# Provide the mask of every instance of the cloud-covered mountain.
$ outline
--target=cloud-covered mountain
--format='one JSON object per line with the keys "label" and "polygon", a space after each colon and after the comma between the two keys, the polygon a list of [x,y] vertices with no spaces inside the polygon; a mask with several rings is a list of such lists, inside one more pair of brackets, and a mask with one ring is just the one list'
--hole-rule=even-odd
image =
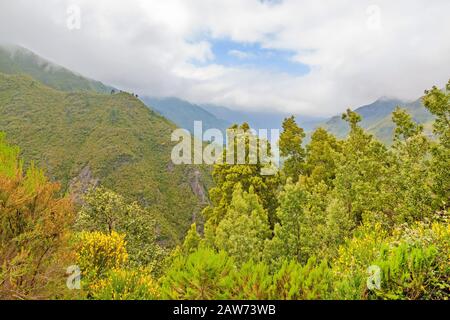
{"label": "cloud-covered mountain", "polygon": [[[354,111],[362,116],[361,126],[385,143],[390,144],[392,140],[395,126],[392,120],[392,113],[396,107],[404,108],[412,117],[415,121],[424,125],[425,131],[426,133],[431,134],[431,130],[433,117],[423,105],[420,98],[412,102],[407,102],[392,98],[381,98],[372,103],[355,109]],[[343,138],[349,133],[349,125],[342,119],[340,115],[338,115],[319,125],[334,134],[338,137]]]}
{"label": "cloud-covered mountain", "polygon": [[193,133],[194,125],[194,121],[202,121],[203,131],[213,128],[221,130],[223,133],[232,123],[219,117],[217,117],[200,106],[188,102],[174,97],[166,98],[143,97],[142,100],[145,104],[176,124],[178,127],[186,129]]}
{"label": "cloud-covered mountain", "polygon": [[19,46],[13,45],[6,45],[0,45],[0,71],[6,74],[27,74],[47,85],[55,89],[66,91],[94,91],[102,93],[110,93],[113,88],[98,81],[89,79],[63,67],[49,61],[41,57],[29,50]]}

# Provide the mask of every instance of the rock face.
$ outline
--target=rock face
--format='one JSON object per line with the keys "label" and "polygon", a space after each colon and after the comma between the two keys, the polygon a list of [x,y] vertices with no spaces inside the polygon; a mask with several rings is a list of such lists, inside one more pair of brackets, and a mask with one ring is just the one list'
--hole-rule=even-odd
{"label": "rock face", "polygon": [[69,184],[69,191],[73,197],[75,203],[80,204],[82,203],[82,196],[87,192],[89,188],[97,186],[100,180],[94,177],[91,170],[89,166],[85,166],[78,175],[78,176],[72,179]]}
{"label": "rock face", "polygon": [[190,185],[193,192],[199,199],[201,204],[208,204],[209,202],[205,189],[201,182],[201,174],[199,170],[194,170],[190,179]]}

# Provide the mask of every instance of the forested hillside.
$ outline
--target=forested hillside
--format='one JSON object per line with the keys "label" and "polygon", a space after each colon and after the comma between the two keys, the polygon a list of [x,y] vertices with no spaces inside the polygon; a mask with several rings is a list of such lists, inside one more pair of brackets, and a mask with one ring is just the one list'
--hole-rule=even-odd
{"label": "forested hillside", "polygon": [[92,92],[64,92],[53,89],[28,76],[22,75],[8,75],[0,73],[0,130],[5,132],[9,142],[20,146],[22,156],[28,166],[32,160],[44,170],[51,180],[61,182],[63,192],[72,192],[79,198],[89,187],[100,184],[113,190],[124,196],[129,200],[137,201],[157,217],[159,229],[158,236],[161,240],[172,242],[181,238],[206,202],[203,194],[194,194],[208,185],[209,173],[200,167],[172,166],[170,158],[171,150],[173,145],[170,141],[171,133],[175,128],[172,123],[149,109],[133,95],[127,93],[107,94],[100,94]]}
{"label": "forested hillside", "polygon": [[[398,108],[390,115],[395,127],[393,144],[389,148],[361,127],[361,115],[349,110],[341,116],[349,128],[349,136],[342,140],[321,128],[316,130],[305,148],[302,143],[306,134],[293,117],[285,118],[279,144],[281,155],[286,159],[282,168],[275,176],[260,175],[264,163],[234,165],[216,164],[212,173],[215,184],[209,191],[211,202],[203,211],[204,229],[193,223],[182,244],[171,250],[160,246],[155,236],[159,222],[148,208],[130,200],[117,193],[139,196],[148,184],[138,184],[142,175],[159,189],[170,190],[166,180],[160,181],[167,163],[165,142],[151,135],[143,124],[149,122],[162,133],[171,128],[130,95],[104,96],[92,94],[77,95],[58,92],[25,77],[3,75],[0,84],[1,127],[13,138],[8,142],[0,135],[0,297],[11,299],[56,298],[105,299],[448,299],[450,295],[450,222],[448,212],[450,193],[450,81],[444,91],[434,87],[423,97],[423,104],[434,117],[432,141],[405,110]],[[58,185],[51,183],[35,165],[24,171],[18,149],[11,142],[22,145],[24,160],[41,157],[38,164],[60,173],[54,177],[68,182],[68,172],[79,171],[88,164],[94,177],[102,175],[101,186],[88,189],[81,209],[74,208],[70,197],[58,194]],[[167,217],[186,205],[187,192],[178,197],[178,193],[159,194]],[[81,286],[67,286],[63,269],[72,265],[81,271]],[[239,127],[244,131],[237,137],[249,148],[249,126],[245,123]],[[159,158],[156,171],[151,171],[142,155]],[[133,179],[111,180],[122,172]],[[129,121],[135,123],[139,130],[124,125]],[[28,127],[17,128],[28,118]],[[55,150],[55,146],[66,146],[63,152]],[[39,111],[44,104],[51,113]],[[96,158],[112,160],[99,163]],[[153,155],[144,146],[152,146]]]}

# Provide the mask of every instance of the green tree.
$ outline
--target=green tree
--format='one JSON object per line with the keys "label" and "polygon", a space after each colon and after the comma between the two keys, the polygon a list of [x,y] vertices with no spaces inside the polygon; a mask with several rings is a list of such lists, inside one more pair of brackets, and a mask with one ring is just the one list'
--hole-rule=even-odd
{"label": "green tree", "polygon": [[308,177],[306,181],[310,184],[316,184],[323,180],[328,186],[332,187],[332,183],[335,177],[337,164],[337,160],[341,151],[341,143],[331,134],[329,134],[324,128],[319,128],[312,134],[310,143],[306,147],[306,152],[305,175]]}
{"label": "green tree", "polygon": [[151,265],[157,270],[164,255],[164,250],[156,243],[156,223],[154,217],[147,211],[143,209],[136,203],[127,203],[123,197],[103,187],[97,187],[88,191],[84,198],[84,203],[78,215],[77,224],[78,229],[89,231],[98,231],[110,234],[115,231],[126,235],[127,249],[130,256],[130,262],[137,266],[147,266]]}
{"label": "green tree", "polygon": [[446,86],[446,90],[440,90],[435,87],[425,92],[426,94],[423,100],[425,106],[436,118],[433,127],[433,132],[438,138],[438,143],[434,144],[432,151],[432,161],[430,169],[433,181],[432,189],[435,195],[434,201],[434,205],[437,210],[447,210],[450,197],[450,173],[448,169],[450,166],[450,80]]}
{"label": "green tree", "polygon": [[262,206],[258,197],[251,186],[249,192],[244,192],[240,184],[237,184],[233,193],[232,200],[225,216],[221,221],[216,229],[215,244],[218,249],[226,251],[239,265],[251,259],[258,261],[262,258],[265,240],[271,235],[267,212]]}
{"label": "green tree", "polygon": [[341,204],[343,204],[348,215],[352,217],[356,225],[362,224],[363,218],[379,220],[383,220],[393,212],[390,203],[389,194],[382,192],[384,185],[389,183],[386,179],[387,175],[387,171],[390,165],[391,154],[383,144],[375,140],[371,135],[367,134],[359,124],[361,117],[356,113],[348,109],[342,118],[350,124],[350,133],[347,139],[343,143],[334,180],[333,198],[338,199]]}
{"label": "green tree", "polygon": [[305,135],[304,130],[297,125],[294,115],[288,118],[285,118],[282,125],[283,131],[280,136],[279,143],[280,155],[285,158],[283,165],[283,171],[286,177],[293,179],[294,182],[298,181],[299,177],[304,172],[305,151],[302,145]]}
{"label": "green tree", "polygon": [[433,211],[432,206],[432,192],[429,180],[430,165],[429,160],[430,143],[423,133],[423,126],[415,123],[410,115],[398,107],[394,112],[392,118],[396,126],[394,134],[393,155],[393,160],[387,174],[390,178],[391,183],[386,185],[384,192],[392,195],[391,202],[395,216],[396,223],[408,222],[412,222],[416,220],[422,220],[427,217],[429,218]]}
{"label": "green tree", "polygon": [[[272,227],[276,221],[275,212],[277,205],[277,197],[276,197],[279,181],[278,175],[263,175],[263,169],[269,165],[261,161],[259,138],[253,136],[249,129],[248,125],[244,123],[240,128],[235,125],[231,129],[240,129],[240,133],[234,137],[235,143],[228,146],[228,149],[235,147],[241,142],[245,147],[246,160],[244,164],[226,164],[227,150],[224,150],[223,159],[222,163],[216,164],[214,166],[212,174],[215,184],[209,191],[211,204],[202,211],[207,221],[205,225],[205,237],[212,246],[214,239],[215,229],[226,214],[231,203],[234,189],[237,184],[241,185],[243,191],[247,192],[252,188],[254,193],[258,196],[264,209],[267,210],[270,223]],[[248,160],[250,141],[256,142],[257,146],[258,156],[254,164]],[[267,141],[267,149],[270,154],[270,146]],[[236,160],[236,150],[234,150],[234,155]]]}
{"label": "green tree", "polygon": [[190,228],[185,238],[182,246],[181,247],[181,252],[186,255],[194,252],[197,251],[202,242],[202,239],[197,230],[197,226],[196,223],[193,223]]}

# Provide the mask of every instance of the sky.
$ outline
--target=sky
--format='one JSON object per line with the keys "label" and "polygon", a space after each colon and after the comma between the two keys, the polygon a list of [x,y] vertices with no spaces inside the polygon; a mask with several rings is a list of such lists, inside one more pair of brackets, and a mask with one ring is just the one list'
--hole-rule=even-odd
{"label": "sky", "polygon": [[393,1],[337,0],[220,0],[126,0],[0,0],[0,41],[23,46],[52,61],[89,77],[121,89],[152,96],[174,96],[196,103],[207,103],[221,105],[240,110],[287,112],[312,116],[328,116],[372,102],[381,97],[393,97],[405,100],[414,100],[421,96],[424,90],[434,85],[443,87],[450,77],[450,0],[399,0]]}

